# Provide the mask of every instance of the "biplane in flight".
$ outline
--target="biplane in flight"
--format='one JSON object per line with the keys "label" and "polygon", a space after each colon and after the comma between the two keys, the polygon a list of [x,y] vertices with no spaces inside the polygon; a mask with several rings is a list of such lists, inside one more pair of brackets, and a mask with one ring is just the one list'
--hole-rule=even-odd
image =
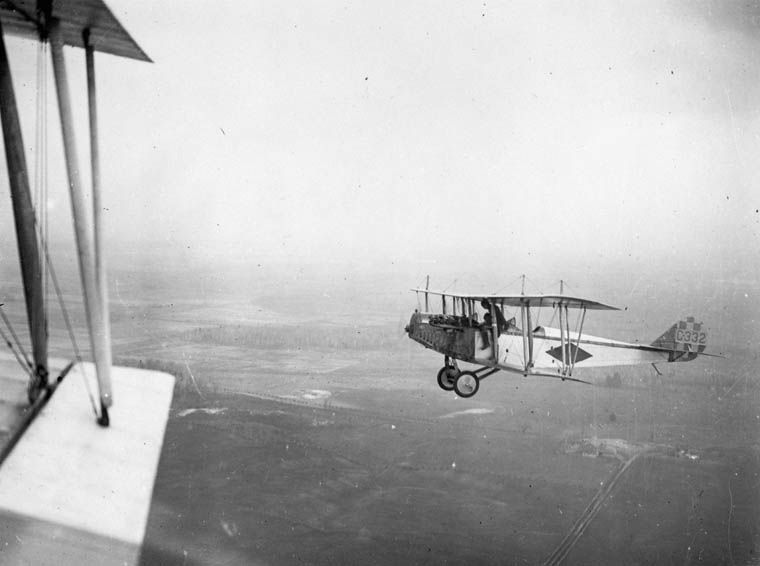
{"label": "biplane in flight", "polygon": [[[661,362],[688,362],[705,353],[707,337],[703,324],[690,317],[673,325],[651,344],[630,343],[584,334],[583,329],[587,310],[620,310],[596,301],[561,294],[553,295],[503,295],[448,293],[412,288],[415,293],[424,295],[425,310],[415,310],[406,329],[411,339],[444,355],[444,364],[438,373],[438,385],[446,391],[454,390],[461,397],[470,397],[478,392],[480,381],[501,370],[529,376],[541,376],[588,383],[574,376],[575,369],[640,364],[655,364]],[[553,309],[552,321],[558,319],[558,328],[534,324],[533,313],[542,309]],[[440,298],[441,311],[436,313],[430,311],[430,294]],[[463,370],[458,366],[460,361],[480,366],[474,370]],[[518,315],[507,320],[504,311],[509,308],[519,309]],[[571,311],[578,313],[571,324]]]}

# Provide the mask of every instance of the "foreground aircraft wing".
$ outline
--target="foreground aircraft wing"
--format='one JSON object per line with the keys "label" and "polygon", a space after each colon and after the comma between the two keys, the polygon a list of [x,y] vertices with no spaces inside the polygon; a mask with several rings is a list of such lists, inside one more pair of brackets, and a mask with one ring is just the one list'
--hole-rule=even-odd
{"label": "foreground aircraft wing", "polygon": [[564,295],[545,295],[541,294],[533,295],[506,295],[472,294],[434,291],[416,288],[411,290],[418,293],[427,293],[431,295],[441,296],[478,301],[487,300],[504,306],[517,307],[523,306],[538,307],[553,307],[561,305],[571,308],[584,308],[590,310],[620,310],[617,308],[592,300]]}
{"label": "foreground aircraft wing", "polygon": [[[0,115],[22,277],[32,355],[28,358],[8,319],[1,315],[16,343],[3,339],[16,358],[0,359],[0,560],[4,564],[131,565],[139,560],[173,389],[174,378],[164,373],[126,368],[112,368],[106,279],[98,241],[102,233],[97,116],[94,55],[96,51],[143,61],[150,61],[101,0],[1,0],[0,9]],[[64,152],[86,321],[94,364],[80,362],[74,365],[48,357],[48,335],[43,263],[50,262],[47,243],[39,233],[26,163],[25,147],[5,40],[6,33],[49,42]],[[76,148],[65,51],[65,46],[85,47],[90,138],[91,189],[83,186]],[[97,388],[100,407],[90,393]]]}
{"label": "foreground aircraft wing", "polygon": [[[82,30],[90,29],[89,41],[96,51],[147,62],[152,61],[119,22],[102,0],[52,0],[52,17],[60,21],[62,38],[65,45],[83,47],[83,39]],[[40,17],[37,11],[38,0],[5,0],[0,3],[0,19],[7,33],[37,40]]]}
{"label": "foreground aircraft wing", "polygon": [[[118,398],[111,411],[112,425],[106,429],[95,425],[92,410],[88,404],[85,378],[93,379],[95,369],[91,363],[79,363],[65,371],[65,361],[50,359],[51,374],[66,373],[45,405],[23,433],[0,466],[0,522],[2,526],[2,562],[9,564],[75,564],[80,565],[137,564],[146,527],[152,492],[172,396],[174,379],[166,373],[115,366],[112,370],[113,389]],[[0,376],[5,398],[16,382],[23,398],[26,374],[17,370],[17,377]],[[0,371],[5,375],[15,362],[3,356],[0,360]]]}

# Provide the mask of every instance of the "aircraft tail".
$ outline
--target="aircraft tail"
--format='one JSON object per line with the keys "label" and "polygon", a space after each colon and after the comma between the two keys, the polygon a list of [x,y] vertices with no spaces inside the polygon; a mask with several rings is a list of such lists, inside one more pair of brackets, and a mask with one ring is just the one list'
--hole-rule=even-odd
{"label": "aircraft tail", "polygon": [[687,318],[674,324],[650,345],[670,351],[669,361],[689,361],[694,359],[705,350],[707,343],[707,333],[702,322],[695,322],[695,317],[687,317]]}

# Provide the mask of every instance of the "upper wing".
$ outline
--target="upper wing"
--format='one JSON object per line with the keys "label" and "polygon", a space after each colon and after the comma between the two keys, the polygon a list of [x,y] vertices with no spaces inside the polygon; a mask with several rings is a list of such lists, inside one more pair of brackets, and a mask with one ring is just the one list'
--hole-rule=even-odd
{"label": "upper wing", "polygon": [[566,306],[569,308],[584,308],[590,310],[619,310],[618,308],[595,301],[581,298],[564,295],[507,295],[473,294],[448,292],[434,291],[424,289],[416,288],[411,291],[462,299],[469,299],[477,301],[486,300],[507,306],[517,307],[521,306],[540,307],[547,307]]}
{"label": "upper wing", "polygon": [[[102,0],[69,0],[65,1],[52,1],[52,17],[59,20],[64,44],[83,48],[83,30],[89,30],[89,41],[95,50],[123,57],[149,62],[152,61],[119,22]],[[37,39],[42,22],[37,10],[38,0],[7,0],[0,3],[0,20],[7,33]]]}

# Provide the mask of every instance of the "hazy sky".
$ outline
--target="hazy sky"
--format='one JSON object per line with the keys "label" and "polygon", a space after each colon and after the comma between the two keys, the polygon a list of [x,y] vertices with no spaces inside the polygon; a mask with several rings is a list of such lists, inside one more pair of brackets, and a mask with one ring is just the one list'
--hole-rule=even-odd
{"label": "hazy sky", "polygon": [[[108,5],[155,62],[152,66],[103,55],[97,57],[109,247],[123,250],[158,244],[201,256],[234,249],[245,258],[264,255],[314,260],[357,258],[391,260],[491,257],[516,266],[532,261],[628,260],[643,266],[653,257],[684,265],[706,264],[724,271],[756,257],[760,238],[760,164],[760,17],[735,3],[687,2],[492,3],[488,2],[177,2],[111,0]],[[15,39],[9,44],[25,119],[27,145],[33,146],[35,46]],[[71,233],[68,201],[62,175],[50,190],[53,231]],[[84,114],[83,54],[69,50],[81,129],[80,152],[87,150]],[[51,111],[51,157],[54,181],[59,139]]]}

